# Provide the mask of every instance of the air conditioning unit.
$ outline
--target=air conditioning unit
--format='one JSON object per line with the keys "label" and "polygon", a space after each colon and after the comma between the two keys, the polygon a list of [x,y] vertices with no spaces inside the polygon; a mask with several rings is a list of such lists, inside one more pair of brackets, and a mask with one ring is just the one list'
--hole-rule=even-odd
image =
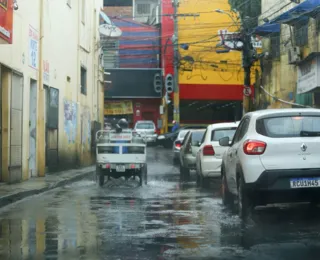
{"label": "air conditioning unit", "polygon": [[289,64],[295,64],[300,61],[301,61],[301,57],[300,48],[296,46],[289,48],[288,51],[288,60]]}

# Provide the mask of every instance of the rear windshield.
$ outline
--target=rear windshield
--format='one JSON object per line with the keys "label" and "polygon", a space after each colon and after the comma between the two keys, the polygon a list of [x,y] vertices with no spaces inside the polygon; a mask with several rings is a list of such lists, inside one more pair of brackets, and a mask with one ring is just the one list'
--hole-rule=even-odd
{"label": "rear windshield", "polygon": [[196,145],[197,144],[202,140],[204,133],[204,131],[196,131],[198,132],[193,132],[191,138],[192,138],[191,143],[192,141],[192,145]]}
{"label": "rear windshield", "polygon": [[136,125],[136,129],[154,129],[155,127],[153,123],[139,123]]}
{"label": "rear windshield", "polygon": [[320,136],[320,117],[314,116],[309,116],[303,117],[299,116],[291,117],[277,117],[261,119],[257,120],[256,125],[256,131],[260,134],[266,136],[275,138],[292,137],[297,137],[306,136],[304,137],[313,136]]}
{"label": "rear windshield", "polygon": [[226,128],[224,129],[217,129],[212,131],[211,137],[211,141],[218,141],[222,138],[227,137],[229,137],[229,140],[232,140],[236,131],[236,128]]}

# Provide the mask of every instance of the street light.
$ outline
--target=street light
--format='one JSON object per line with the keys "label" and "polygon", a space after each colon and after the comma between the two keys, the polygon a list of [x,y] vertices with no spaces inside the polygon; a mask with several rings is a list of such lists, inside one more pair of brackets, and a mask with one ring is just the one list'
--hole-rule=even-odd
{"label": "street light", "polygon": [[218,9],[213,10],[218,13],[225,14],[229,16],[235,24],[236,24],[239,22],[235,20],[234,17],[231,16],[230,13],[223,11],[225,10]]}

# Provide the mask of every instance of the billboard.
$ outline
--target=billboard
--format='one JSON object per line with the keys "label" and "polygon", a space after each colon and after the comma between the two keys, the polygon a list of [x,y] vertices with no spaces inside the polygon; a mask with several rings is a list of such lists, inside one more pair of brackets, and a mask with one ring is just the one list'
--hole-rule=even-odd
{"label": "billboard", "polygon": [[12,44],[13,34],[13,0],[0,0],[0,43],[11,44]]}

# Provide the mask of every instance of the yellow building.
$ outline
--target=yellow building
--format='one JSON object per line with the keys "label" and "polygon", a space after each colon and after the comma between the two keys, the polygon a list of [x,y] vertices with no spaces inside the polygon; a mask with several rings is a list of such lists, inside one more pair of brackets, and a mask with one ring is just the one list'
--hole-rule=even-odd
{"label": "yellow building", "polygon": [[44,176],[46,169],[55,170],[62,168],[71,168],[77,165],[87,165],[92,162],[91,143],[91,130],[97,122],[103,122],[103,76],[99,62],[99,13],[103,4],[103,0],[81,1],[55,1],[33,0],[32,4],[28,1],[18,1],[19,8],[13,11],[13,37],[12,44],[0,45],[1,105],[0,104],[1,124],[0,147],[1,167],[0,182],[16,182],[39,176]]}
{"label": "yellow building", "polygon": [[[180,58],[180,72],[179,76],[180,94],[180,115],[182,123],[187,123],[189,119],[196,123],[207,123],[215,121],[231,121],[235,119],[240,119],[242,115],[242,110],[244,73],[242,67],[242,62],[241,43],[239,42],[241,22],[237,13],[232,12],[228,0],[222,0],[218,1],[208,1],[204,2],[190,1],[181,1],[178,9],[180,16],[178,19],[178,35]],[[251,82],[255,83],[255,76],[253,72]],[[233,49],[238,47],[240,50],[232,50],[225,52],[228,48]],[[192,16],[183,17],[184,13]]]}

